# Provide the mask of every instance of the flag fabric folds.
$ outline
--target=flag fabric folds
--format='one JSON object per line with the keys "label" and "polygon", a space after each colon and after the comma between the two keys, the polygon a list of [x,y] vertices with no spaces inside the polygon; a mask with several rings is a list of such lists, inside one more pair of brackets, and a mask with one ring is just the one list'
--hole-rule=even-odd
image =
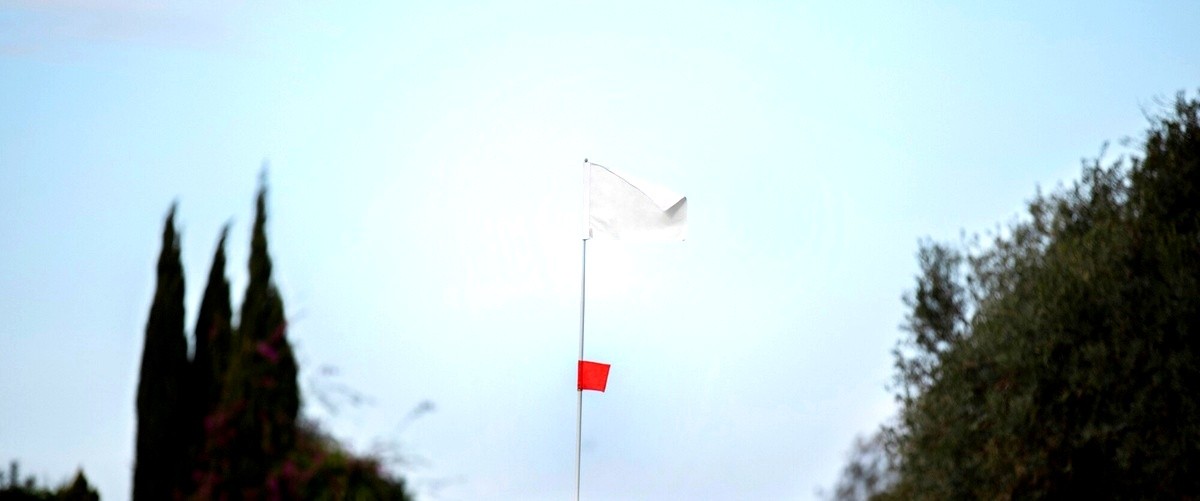
{"label": "flag fabric folds", "polygon": [[610,365],[609,364],[580,360],[578,364],[578,379],[577,388],[579,391],[586,390],[592,390],[605,392]]}
{"label": "flag fabric folds", "polygon": [[650,183],[593,163],[586,163],[585,170],[587,225],[584,238],[604,238],[633,240],[676,241],[686,239],[687,219],[687,198]]}

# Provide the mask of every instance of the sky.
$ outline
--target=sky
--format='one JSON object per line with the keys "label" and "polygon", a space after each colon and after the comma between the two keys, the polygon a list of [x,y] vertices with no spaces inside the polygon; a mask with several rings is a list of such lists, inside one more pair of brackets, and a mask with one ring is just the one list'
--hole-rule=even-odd
{"label": "sky", "polygon": [[0,0],[0,356],[0,463],[14,460],[44,483],[58,484],[82,468],[105,499],[128,499],[131,488],[138,370],[164,216],[177,201],[191,326],[221,226],[232,224],[227,250],[235,309],[244,291],[254,193],[264,165],[268,171],[269,242],[305,389],[304,412],[357,452],[384,452],[422,499],[567,500],[573,493],[581,248],[579,230],[584,158],[648,179],[689,197],[689,240],[670,243],[591,241],[587,256],[586,358],[613,364],[607,392],[584,394],[582,482],[583,499],[814,499],[833,486],[856,436],[869,434],[896,411],[887,386],[921,239],[954,242],[1013,222],[1034,194],[1077,179],[1081,158],[1122,155],[1121,139],[1141,134],[1151,114],[1179,91],[1200,89],[1196,2],[727,2],[414,2],[74,0]]}

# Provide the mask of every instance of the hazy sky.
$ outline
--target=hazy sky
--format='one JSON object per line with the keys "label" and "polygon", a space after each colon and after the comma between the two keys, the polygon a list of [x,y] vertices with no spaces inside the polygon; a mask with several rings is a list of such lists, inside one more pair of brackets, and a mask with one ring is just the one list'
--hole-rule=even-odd
{"label": "hazy sky", "polygon": [[[834,483],[855,435],[869,433],[894,410],[886,385],[904,311],[900,295],[913,286],[919,238],[951,240],[1012,220],[1035,191],[1077,177],[1080,158],[1096,155],[1103,142],[1141,133],[1157,99],[1200,86],[1196,2],[972,2],[853,2],[438,2],[304,2],[0,0],[0,462],[18,458],[26,471],[56,485],[82,466],[106,500],[129,498],[135,435],[134,397],[164,214],[178,200],[191,326],[221,224],[233,221],[228,249],[236,308],[242,294],[254,193],[261,164],[269,161],[269,239],[306,388],[352,388],[370,399],[332,413],[310,397],[304,409],[359,452],[392,442],[419,494],[429,499],[568,499],[572,491],[580,262],[579,222],[581,163],[586,158],[659,183],[689,197],[689,241],[680,244],[589,243],[587,357],[613,364],[607,392],[584,395],[584,499],[809,499]],[[410,411],[428,399],[435,410],[411,421]]]}

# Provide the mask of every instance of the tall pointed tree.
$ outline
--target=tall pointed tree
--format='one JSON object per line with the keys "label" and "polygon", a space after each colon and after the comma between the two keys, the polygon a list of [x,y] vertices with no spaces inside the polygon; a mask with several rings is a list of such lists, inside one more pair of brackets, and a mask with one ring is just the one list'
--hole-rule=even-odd
{"label": "tall pointed tree", "polygon": [[249,265],[249,281],[241,309],[237,337],[237,352],[229,372],[228,407],[238,409],[233,421],[237,438],[233,443],[231,482],[244,489],[263,487],[269,475],[277,472],[295,443],[297,415],[300,401],[297,380],[297,364],[286,334],[287,327],[282,299],[272,280],[272,263],[268,250],[266,231],[266,185],[264,176],[256,199],[256,215],[252,238]]}
{"label": "tall pointed tree", "polygon": [[185,429],[184,392],[186,388],[187,346],[184,330],[184,278],[180,255],[179,237],[174,224],[175,208],[174,204],[167,215],[162,237],[162,248],[157,267],[157,286],[146,329],[137,398],[137,430],[133,496],[134,501],[171,499],[185,472],[187,440],[180,430]]}
{"label": "tall pointed tree", "polygon": [[218,409],[231,356],[232,341],[230,286],[225,274],[226,260],[224,249],[229,227],[225,225],[220,235],[204,295],[201,303],[194,334],[195,343],[191,369],[192,398],[189,425],[192,431],[190,449],[193,460],[192,468],[205,468],[208,460],[204,456],[206,433],[206,420]]}
{"label": "tall pointed tree", "polygon": [[206,414],[212,411],[218,403],[222,392],[223,380],[229,364],[232,339],[230,289],[230,284],[225,274],[226,258],[224,249],[228,231],[227,226],[222,229],[213,260],[204,296],[201,303],[195,330],[195,350],[192,363],[192,374],[197,393],[197,401],[202,403],[201,413]]}

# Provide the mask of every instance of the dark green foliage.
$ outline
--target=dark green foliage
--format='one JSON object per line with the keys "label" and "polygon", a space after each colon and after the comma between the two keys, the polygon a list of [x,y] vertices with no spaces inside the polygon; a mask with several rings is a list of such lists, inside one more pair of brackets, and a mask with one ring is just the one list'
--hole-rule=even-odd
{"label": "dark green foliage", "polygon": [[222,396],[233,344],[232,315],[230,296],[230,286],[225,274],[226,261],[224,248],[228,231],[227,225],[222,230],[213,260],[207,284],[200,308],[194,333],[195,345],[191,368],[192,393],[195,397],[191,402],[190,423],[191,431],[189,450],[193,459],[191,467],[194,475],[202,475],[207,463],[204,453],[206,431],[205,420],[217,411]]}
{"label": "dark green foliage", "polygon": [[297,366],[286,332],[286,324],[282,300],[271,278],[272,264],[268,251],[266,235],[265,182],[258,192],[249,264],[249,281],[241,310],[235,355],[230,367],[228,389],[224,406],[235,438],[230,443],[231,470],[229,479],[236,485],[261,485],[261,480],[280,468],[295,442],[295,422],[299,406],[299,392],[296,380]]}
{"label": "dark green foliage", "polygon": [[[266,240],[266,191],[265,180],[258,193],[249,264],[250,276],[237,328],[232,327],[229,283],[225,276],[224,229],[218,244],[197,321],[194,356],[188,371],[172,375],[172,391],[155,391],[163,380],[151,379],[153,367],[143,363],[142,386],[151,388],[139,390],[139,415],[152,417],[138,422],[166,424],[161,416],[170,411],[174,424],[166,428],[174,441],[143,441],[140,427],[137,465],[149,464],[148,458],[166,458],[167,446],[183,448],[180,474],[173,475],[164,468],[159,478],[137,469],[143,478],[165,479],[153,495],[144,494],[145,499],[409,499],[402,479],[388,475],[377,459],[352,456],[311,424],[297,425],[300,397],[297,382],[298,367],[288,338],[284,305],[272,279],[272,264]],[[159,266],[159,290],[147,332],[147,354],[159,341],[157,333],[170,331],[178,336],[181,361],[186,364],[186,347],[182,342],[182,271],[171,209],[164,238],[164,251]],[[182,408],[178,387],[186,382],[190,397]],[[187,411],[176,417],[175,410]]]}
{"label": "dark green foliage", "polygon": [[[897,395],[903,406],[897,422],[877,435],[890,459],[883,470],[891,479],[886,487],[862,496],[849,487],[842,498],[942,499],[1051,498],[1080,499],[1182,499],[1200,496],[1200,283],[1200,102],[1180,96],[1171,114],[1155,120],[1146,137],[1142,157],[1105,166],[1098,160],[1085,166],[1081,180],[1068,189],[1032,200],[1028,218],[986,246],[960,249],[924,243],[916,293],[909,299],[908,338],[897,351]],[[867,477],[848,467],[839,491]]]}
{"label": "dark green foliage", "polygon": [[252,234],[248,284],[240,314],[240,322],[230,347],[222,394],[217,407],[205,418],[205,441],[201,454],[203,467],[198,476],[200,497],[220,496],[245,497],[272,495],[295,482],[287,482],[286,473],[296,468],[291,458],[297,441],[296,422],[300,402],[297,375],[298,367],[289,341],[283,301],[271,278],[272,268],[266,237],[266,188],[264,180],[257,197],[255,222]]}
{"label": "dark green foliage", "polygon": [[36,481],[32,476],[21,480],[18,463],[14,460],[10,465],[10,471],[7,479],[4,474],[0,472],[0,501],[99,501],[99,496],[95,489],[90,486],[81,470],[76,475],[72,481],[61,486],[56,490],[38,486]]}
{"label": "dark green foliage", "polygon": [[885,498],[887,490],[893,486],[896,480],[895,456],[887,450],[887,436],[879,432],[868,439],[858,438],[851,453],[849,463],[844,467],[841,479],[835,487],[831,497],[840,500],[860,500]]}
{"label": "dark green foliage", "polygon": [[175,207],[167,215],[162,238],[162,250],[158,261],[156,291],[146,329],[137,398],[137,439],[133,491],[133,500],[154,500],[169,499],[186,474],[187,434],[180,431],[186,429],[186,394],[187,346],[184,330],[184,277],[180,259],[179,238],[174,225]]}
{"label": "dark green foliage", "polygon": [[300,492],[305,492],[308,499],[331,500],[351,499],[374,500],[411,500],[406,490],[404,480],[387,474],[378,458],[357,457],[344,450],[335,440],[321,432],[313,422],[302,422],[298,430],[298,443],[289,463],[295,467],[285,472],[291,474],[285,479]]}
{"label": "dark green foliage", "polygon": [[22,479],[18,462],[14,460],[10,464],[7,476],[0,471],[0,501],[33,501],[53,499],[53,493],[48,489],[38,486],[35,478],[31,476]]}
{"label": "dark green foliage", "polygon": [[99,501],[99,496],[96,490],[89,485],[82,471],[78,471],[75,477],[71,483],[60,488],[57,495],[57,499],[64,501]]}
{"label": "dark green foliage", "polygon": [[195,338],[195,349],[191,365],[197,400],[202,403],[201,410],[203,416],[215,409],[223,392],[224,379],[231,356],[233,338],[232,329],[232,311],[230,297],[230,285],[225,275],[226,258],[224,248],[229,227],[224,227],[222,231],[217,246],[204,296],[201,303],[194,334]]}
{"label": "dark green foliage", "polygon": [[319,430],[315,423],[302,421],[297,424],[296,441],[283,462],[271,471],[255,485],[243,485],[231,495],[230,485],[212,477],[201,483],[192,499],[211,499],[223,497],[244,498],[334,500],[411,500],[404,481],[387,473],[378,459],[367,457],[358,457],[346,451],[333,439]]}

